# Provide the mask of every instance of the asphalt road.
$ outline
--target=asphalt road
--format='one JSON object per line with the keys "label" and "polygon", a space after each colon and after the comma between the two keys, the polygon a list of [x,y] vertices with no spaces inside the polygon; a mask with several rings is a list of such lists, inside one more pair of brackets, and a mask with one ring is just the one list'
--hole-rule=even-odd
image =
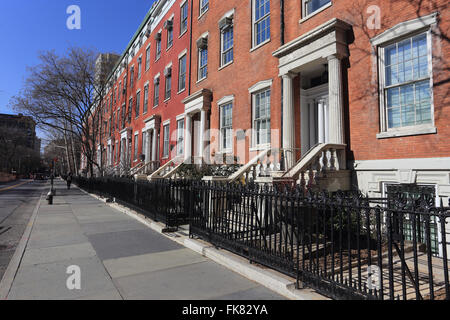
{"label": "asphalt road", "polygon": [[50,188],[46,181],[20,180],[4,184],[0,184],[0,279],[2,278],[5,271],[25,230],[31,216],[34,208],[43,191]]}

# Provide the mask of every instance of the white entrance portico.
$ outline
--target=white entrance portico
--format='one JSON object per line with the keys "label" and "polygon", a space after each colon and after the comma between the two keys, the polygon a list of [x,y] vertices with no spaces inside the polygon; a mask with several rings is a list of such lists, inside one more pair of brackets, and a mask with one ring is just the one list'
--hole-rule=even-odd
{"label": "white entrance portico", "polygon": [[[326,143],[345,144],[344,132],[342,66],[342,60],[349,56],[347,41],[347,31],[350,30],[350,25],[338,19],[333,19],[281,47],[272,54],[279,59],[279,73],[283,80],[283,149],[292,150],[296,149],[295,132],[295,99],[300,99],[301,147],[301,154],[305,154],[318,143]],[[295,152],[286,152],[286,161],[289,168],[296,164]],[[294,88],[296,84],[300,86],[300,97],[294,97]],[[299,79],[298,83],[293,79]]]}
{"label": "white entrance portico", "polygon": [[146,172],[150,173],[156,170],[159,166],[159,145],[158,147],[159,140],[158,138],[160,134],[161,117],[158,115],[152,115],[152,116],[144,120],[145,126],[143,130],[145,137],[145,145],[143,149],[143,152],[145,156],[145,161],[147,168]]}
{"label": "white entrance portico", "polygon": [[185,105],[185,134],[184,141],[185,145],[184,150],[184,159],[185,163],[194,163],[199,164],[203,163],[206,155],[204,151],[205,147],[205,141],[209,141],[209,137],[206,136],[209,125],[208,113],[211,105],[212,92],[206,89],[203,89],[193,94],[182,101]]}
{"label": "white entrance portico", "polygon": [[124,129],[120,131],[121,138],[120,145],[121,150],[120,151],[120,175],[127,174],[127,173],[131,166],[131,149],[132,129],[130,128],[124,128]]}

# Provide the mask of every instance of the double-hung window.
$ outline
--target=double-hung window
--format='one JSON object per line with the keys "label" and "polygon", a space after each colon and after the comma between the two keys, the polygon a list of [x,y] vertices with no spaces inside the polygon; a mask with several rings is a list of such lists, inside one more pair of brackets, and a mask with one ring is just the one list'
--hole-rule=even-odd
{"label": "double-hung window", "polygon": [[138,60],[138,79],[142,78],[141,77],[142,63],[142,57],[139,57]]}
{"label": "double-hung window", "polygon": [[208,12],[209,6],[209,0],[200,0],[200,15],[204,14],[207,10]]}
{"label": "double-hung window", "polygon": [[148,110],[148,98],[149,86],[147,83],[144,88],[144,99],[143,110],[143,114],[146,114]]}
{"label": "double-hung window", "polygon": [[224,104],[220,108],[220,126],[221,144],[220,149],[225,152],[231,151],[232,147],[232,102]]}
{"label": "double-hung window", "polygon": [[132,113],[132,109],[133,99],[131,96],[129,100],[128,113],[128,123],[131,123]]}
{"label": "double-hung window", "polygon": [[165,76],[165,94],[164,99],[166,100],[171,98],[172,80],[171,72]]}
{"label": "double-hung window", "polygon": [[138,118],[140,113],[140,92],[141,91],[137,92],[136,96],[135,113],[135,117]]}
{"label": "double-hung window", "polygon": [[255,47],[269,40],[270,38],[270,0],[253,0],[254,7],[253,12],[254,10],[253,27],[253,46]]}
{"label": "double-hung window", "polygon": [[222,29],[221,34],[221,65],[223,66],[228,64],[232,62],[233,60],[233,48],[234,44],[233,25],[230,25]]}
{"label": "double-hung window", "polygon": [[154,96],[153,105],[154,107],[158,106],[159,102],[159,97],[160,83],[160,79],[158,76],[154,81]]}
{"label": "double-hung window", "polygon": [[184,152],[184,119],[182,119],[177,121],[177,155],[182,155]]}
{"label": "double-hung window", "polygon": [[148,46],[146,50],[146,59],[145,70],[147,71],[149,69],[150,65],[150,46]]}
{"label": "double-hung window", "polygon": [[161,54],[161,39],[160,36],[157,40],[156,38],[156,59],[154,60],[158,60],[160,58]]}
{"label": "double-hung window", "polygon": [[163,157],[165,158],[169,157],[169,153],[170,135],[170,125],[168,124],[163,126]]}
{"label": "double-hung window", "polygon": [[171,48],[173,44],[173,29],[171,26],[167,31],[167,49]]}
{"label": "double-hung window", "polygon": [[139,138],[138,134],[135,134],[134,137],[134,158],[135,162],[137,160],[138,152],[138,142]]}
{"label": "double-hung window", "polygon": [[208,48],[206,47],[202,49],[199,49],[199,62],[198,81],[207,77],[207,73],[208,53]]}
{"label": "double-hung window", "polygon": [[424,124],[428,124],[432,122],[432,116],[430,78],[431,77],[430,70],[428,47],[427,32],[425,32],[402,40],[384,47],[384,64],[383,68],[384,76],[384,94],[386,125],[387,130],[391,129]]}
{"label": "double-hung window", "polygon": [[184,34],[187,30],[188,24],[188,1],[184,1],[186,2],[181,6],[180,25],[180,35]]}
{"label": "double-hung window", "polygon": [[130,74],[130,88],[133,88],[134,82],[134,65],[131,69]]}
{"label": "double-hung window", "polygon": [[178,90],[179,92],[183,91],[186,87],[186,55],[183,55],[179,60],[179,73],[178,86]]}
{"label": "double-hung window", "polygon": [[268,145],[271,141],[270,108],[270,102],[271,90],[267,89],[253,94],[253,117],[254,139],[254,146]]}
{"label": "double-hung window", "polygon": [[303,12],[302,17],[306,17],[321,9],[322,8],[331,4],[331,0],[302,0],[302,6]]}

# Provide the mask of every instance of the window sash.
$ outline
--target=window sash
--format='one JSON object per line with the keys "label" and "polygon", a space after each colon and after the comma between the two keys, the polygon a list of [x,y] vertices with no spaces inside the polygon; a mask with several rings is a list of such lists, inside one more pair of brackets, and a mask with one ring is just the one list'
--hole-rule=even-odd
{"label": "window sash", "polygon": [[154,85],[154,106],[157,106],[159,103],[159,83],[158,83]]}
{"label": "window sash", "polygon": [[143,112],[144,114],[147,113],[148,109],[148,93],[149,87],[147,84],[144,88],[144,101]]}
{"label": "window sash", "polygon": [[[254,42],[255,46],[260,44],[270,39],[270,5],[270,0],[254,0]],[[264,12],[260,17],[257,17],[259,8],[263,8]],[[264,23],[265,27],[261,28]],[[266,5],[269,7],[267,11]],[[259,3],[259,7],[257,6]]]}
{"label": "window sash", "polygon": [[177,134],[177,155],[180,155],[184,153],[184,119],[177,121],[177,129],[178,127]]}
{"label": "window sash", "polygon": [[169,134],[170,130],[169,125],[165,125],[164,127],[163,150],[163,155],[164,157],[168,157],[169,153],[169,142],[170,144]]}
{"label": "window sash", "polygon": [[145,65],[146,70],[148,70],[150,66],[150,48],[149,46],[146,50],[146,67]]}
{"label": "window sash", "polygon": [[382,131],[396,130],[404,128],[408,128],[421,125],[428,125],[433,124],[434,120],[433,113],[433,99],[430,42],[429,30],[409,37],[399,39],[392,43],[381,48],[380,53],[381,65],[380,72],[382,72],[381,82],[382,90],[382,113],[384,117],[382,124]]}
{"label": "window sash", "polygon": [[232,148],[232,103],[229,103],[222,106],[221,105],[220,121],[221,143],[221,150],[228,150]]}
{"label": "window sash", "polygon": [[139,117],[140,111],[140,93],[139,91],[136,95],[135,113],[135,116],[136,118]]}
{"label": "window sash", "polygon": [[206,12],[209,8],[209,0],[200,0],[200,15],[201,15]]}
{"label": "window sash", "polygon": [[181,18],[180,27],[180,34],[182,34],[187,31],[188,23],[188,5],[187,1],[186,1],[181,8],[181,15],[180,20]]}
{"label": "window sash", "polygon": [[167,76],[165,79],[165,100],[169,99],[171,96],[172,82],[172,78],[171,76]]}
{"label": "window sash", "polygon": [[137,160],[138,148],[138,142],[139,138],[138,134],[135,134],[134,139],[134,160]]}
{"label": "window sash", "polygon": [[303,17],[306,17],[321,9],[321,8],[325,6],[331,2],[331,0],[302,0],[303,2],[303,13],[304,11]]}
{"label": "window sash", "polygon": [[207,72],[208,54],[208,49],[201,49],[199,53],[199,80],[203,79],[207,77]]}
{"label": "window sash", "polygon": [[173,29],[169,29],[168,31],[167,29],[167,48],[168,48],[172,47],[173,43]]}
{"label": "window sash", "polygon": [[234,42],[233,25],[226,30],[226,31],[222,33],[222,65],[228,64],[228,63],[232,62],[234,58],[233,53]]}
{"label": "window sash", "polygon": [[160,58],[161,54],[161,40],[157,40],[156,43],[156,60],[158,60]]}
{"label": "window sash", "polygon": [[186,55],[184,55],[179,61],[179,76],[178,87],[178,91],[181,91],[185,89],[186,87]]}

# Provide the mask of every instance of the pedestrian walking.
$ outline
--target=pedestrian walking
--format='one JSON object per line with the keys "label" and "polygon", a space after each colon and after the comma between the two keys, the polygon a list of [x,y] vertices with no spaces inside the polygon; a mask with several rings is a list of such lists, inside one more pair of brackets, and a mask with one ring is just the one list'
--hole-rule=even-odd
{"label": "pedestrian walking", "polygon": [[72,180],[72,173],[68,173],[70,174],[68,175],[66,180],[67,184],[67,187],[69,191],[70,189],[70,188]]}

